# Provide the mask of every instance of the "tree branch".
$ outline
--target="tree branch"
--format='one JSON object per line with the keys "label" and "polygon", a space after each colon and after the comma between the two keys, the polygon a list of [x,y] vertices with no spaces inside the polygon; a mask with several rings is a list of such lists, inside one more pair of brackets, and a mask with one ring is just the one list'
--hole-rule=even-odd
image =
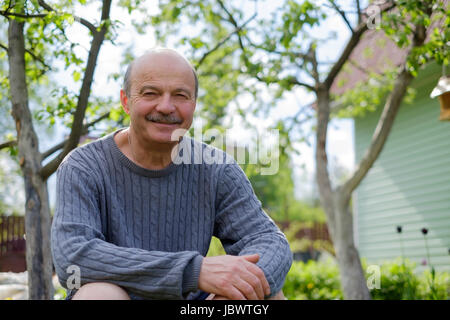
{"label": "tree branch", "polygon": [[358,44],[364,32],[368,30],[368,27],[366,23],[361,23],[354,31],[350,39],[336,63],[333,66],[324,82],[324,84],[327,89],[331,88],[332,83],[337,76],[341,70],[343,66],[348,60],[353,50]]}
{"label": "tree branch", "polygon": [[73,120],[69,137],[67,142],[64,147],[63,151],[55,158],[42,168],[40,172],[41,176],[46,179],[54,172],[67,154],[72,150],[77,147],[78,143],[83,131],[83,122],[91,90],[95,68],[100,49],[105,37],[108,27],[108,23],[105,23],[109,18],[111,6],[111,0],[103,0],[103,3],[101,17],[101,26],[100,30],[93,33],[93,37],[89,53],[84,76],[79,95],[76,109]]}
{"label": "tree branch", "polygon": [[[61,149],[68,143],[69,139],[65,139],[65,140],[57,144],[41,154],[41,159],[43,160],[45,159],[57,151]],[[90,127],[91,127],[104,119],[109,117],[110,113],[111,112],[107,112],[95,120],[83,126],[82,133],[82,135],[87,134]]]}
{"label": "tree branch", "polygon": [[[358,44],[363,34],[368,30],[368,26],[366,22],[361,22],[358,26],[354,31],[350,39],[336,63],[333,66],[324,82],[325,88],[330,89],[333,82],[341,70],[344,65],[348,60],[353,50]],[[385,7],[381,12],[386,12],[390,10],[395,7],[395,3],[393,1],[390,5]]]}
{"label": "tree branch", "polygon": [[0,48],[2,48],[8,53],[9,52],[9,48],[5,45],[1,43],[0,44]]}
{"label": "tree branch", "polygon": [[[234,18],[230,11],[226,8],[222,0],[217,0],[222,9],[225,11],[228,17],[228,21],[235,27],[235,33],[237,33],[239,44],[243,55],[244,61],[247,66],[251,64],[247,57],[245,53],[245,48],[243,44],[242,38],[239,32],[246,24],[256,17],[256,13],[241,26],[239,27],[237,22]],[[284,79],[286,81],[290,84],[302,86],[312,91],[316,91],[314,87],[306,83],[299,81],[295,76],[291,76]],[[255,74],[254,77],[259,81],[267,83],[275,82],[264,77],[258,76],[260,75]],[[303,57],[305,59],[306,55],[299,54],[299,57]]]}
{"label": "tree branch", "polygon": [[[313,108],[312,104],[308,104],[308,105],[301,106],[297,112],[293,116],[288,118],[288,122],[289,120],[291,121],[290,125],[286,128],[286,132],[291,132],[294,128],[294,126],[299,126],[309,121],[314,118],[314,113],[308,114],[308,111],[313,110]],[[298,120],[299,115],[303,115],[306,114],[305,118],[301,119],[303,120]]]}
{"label": "tree branch", "polygon": [[355,0],[356,4],[357,11],[358,21],[358,26],[362,21],[362,14],[360,0]]}
{"label": "tree branch", "polygon": [[42,18],[46,16],[48,14],[24,14],[12,12],[10,12],[6,10],[2,11],[0,11],[0,15],[7,17],[11,16],[12,17],[18,17],[27,19],[30,18]]}
{"label": "tree branch", "polygon": [[334,0],[328,0],[328,1],[331,5],[335,11],[339,13],[348,27],[353,34],[354,32],[354,30],[346,15],[344,11],[340,9],[338,5],[336,4]]}
{"label": "tree branch", "polygon": [[312,66],[312,70],[311,75],[313,78],[316,84],[316,87],[318,87],[320,83],[320,80],[318,66],[316,51],[313,43],[312,43],[308,51],[307,57],[309,57],[309,60]]}
{"label": "tree branch", "polygon": [[[237,22],[234,18],[230,11],[227,9],[222,0],[217,0],[220,6],[225,12],[229,18],[229,20],[233,25],[237,27]],[[253,14],[256,15],[256,14],[257,13]]]}
{"label": "tree branch", "polygon": [[45,61],[40,57],[39,57],[30,50],[28,49],[26,49],[26,53],[30,54],[30,55],[34,60],[39,62],[46,68],[48,69],[46,70],[51,70],[51,67],[45,63]]}
{"label": "tree branch", "polygon": [[[74,15],[74,20],[78,22],[88,28],[92,33],[92,34],[96,34],[98,32],[97,29],[94,24],[93,24],[87,20],[81,17],[77,16]],[[55,11],[54,9],[43,0],[38,0],[39,5],[49,12],[51,12]]]}
{"label": "tree branch", "polygon": [[[401,71],[396,80],[394,87],[385,104],[381,115],[374,132],[371,143],[349,179],[340,187],[344,195],[349,199],[352,193],[360,183],[378,157],[382,150],[388,137],[394,122],[397,113],[408,88],[414,77],[408,69],[406,65],[414,49],[423,45],[426,38],[426,28],[422,25],[416,25],[413,37],[413,42],[406,57]],[[429,12],[430,15],[432,9],[428,8]]]}
{"label": "tree branch", "polygon": [[12,141],[8,141],[0,144],[0,150],[6,148],[13,147],[11,146],[16,146],[17,144],[17,140],[10,140]]}
{"label": "tree branch", "polygon": [[[297,78],[292,76],[293,77],[289,77],[286,79],[284,80],[288,80],[289,83],[295,85],[302,86],[314,92],[316,91],[316,88],[313,86],[307,83],[299,81]],[[257,77],[258,80],[263,81],[264,78]]]}
{"label": "tree branch", "polygon": [[[45,63],[43,59],[39,57],[30,50],[29,49],[25,49],[26,53],[30,54],[31,57],[36,61],[40,62],[47,70],[51,70],[51,67]],[[0,44],[0,48],[2,48],[6,51],[9,52],[9,48],[5,45],[1,43]]]}
{"label": "tree branch", "polygon": [[[47,13],[39,14],[24,14],[22,13],[10,12],[8,8],[7,10],[0,11],[0,15],[2,15],[6,17],[12,16],[13,17],[18,17],[26,19],[33,18],[43,18],[47,16],[48,15]],[[93,34],[97,32],[97,29],[94,24],[93,24],[87,20],[81,17],[77,16],[74,15],[74,20],[78,22],[88,28]],[[49,5],[43,0],[38,0],[39,5],[49,12],[54,11],[56,11]]]}
{"label": "tree branch", "polygon": [[236,26],[234,30],[231,32],[219,42],[211,49],[204,54],[197,63],[195,67],[197,68],[201,65],[208,55],[215,51],[231,38],[232,35],[238,33],[252,20],[256,17],[256,14],[255,14],[251,17],[240,26]]}

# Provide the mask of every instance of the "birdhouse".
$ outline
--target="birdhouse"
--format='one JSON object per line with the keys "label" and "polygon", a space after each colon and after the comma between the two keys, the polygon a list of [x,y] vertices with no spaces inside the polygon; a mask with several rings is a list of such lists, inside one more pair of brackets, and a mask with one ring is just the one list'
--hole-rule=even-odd
{"label": "birdhouse", "polygon": [[441,121],[450,121],[450,77],[446,76],[444,76],[440,78],[438,83],[436,87],[435,87],[430,95],[431,98],[439,97],[441,111],[439,119]]}

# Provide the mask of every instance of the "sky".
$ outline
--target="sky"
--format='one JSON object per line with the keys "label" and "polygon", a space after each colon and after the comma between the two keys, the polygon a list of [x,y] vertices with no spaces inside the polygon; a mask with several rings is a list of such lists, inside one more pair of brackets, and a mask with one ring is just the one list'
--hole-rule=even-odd
{"label": "sky", "polygon": [[[144,35],[138,35],[132,26],[131,21],[138,21],[143,18],[140,13],[134,12],[130,15],[126,12],[113,6],[111,13],[111,19],[119,19],[124,23],[118,30],[117,47],[106,41],[101,49],[95,74],[92,92],[98,96],[111,96],[119,98],[120,82],[115,82],[108,78],[109,73],[122,71],[126,66],[121,66],[122,56],[122,50],[132,44],[134,56],[138,56],[156,45],[156,39],[151,29]],[[353,129],[353,121],[348,119],[338,119],[331,122],[329,127],[327,149],[331,166],[338,165],[349,171],[354,168]],[[313,192],[314,178],[314,141],[310,141],[311,146],[304,143],[295,145],[300,154],[293,156],[294,169],[295,191],[298,198],[309,198]],[[291,116],[296,113],[298,106],[315,101],[313,96],[300,88],[292,91],[273,110],[267,119],[255,119],[251,120],[261,128],[268,126],[277,119]],[[330,32],[335,32],[338,37],[334,40],[329,40],[323,50],[319,51],[319,60],[333,61],[342,50],[343,40],[349,37],[349,31],[339,16],[334,16],[317,31],[323,33],[324,37]],[[65,32],[71,41],[81,43],[80,53],[86,55],[89,47],[89,36],[85,28],[76,23]],[[225,121],[232,123],[232,136],[241,141],[252,134],[244,129],[241,120],[232,113],[231,117]],[[52,138],[40,144],[41,151],[46,149],[58,142],[69,132],[63,128],[57,126]],[[61,66],[61,73],[54,77],[60,84],[69,87],[77,86],[68,75],[72,71],[64,71]],[[92,21],[98,21],[99,13],[94,6],[91,10],[75,11],[75,13]],[[258,6],[258,15],[266,15],[272,12],[275,1],[267,1]],[[49,179],[48,187],[51,207],[55,200],[56,174]],[[157,13],[157,1],[148,1],[150,12]],[[254,6],[247,11],[253,13]],[[342,4],[349,1],[343,0]]]}

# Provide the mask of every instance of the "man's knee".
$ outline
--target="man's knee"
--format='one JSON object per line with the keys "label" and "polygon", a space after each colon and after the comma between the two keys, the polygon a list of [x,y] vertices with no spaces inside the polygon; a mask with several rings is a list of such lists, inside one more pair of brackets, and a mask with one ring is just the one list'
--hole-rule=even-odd
{"label": "man's knee", "polygon": [[111,283],[101,282],[95,282],[91,283],[88,283],[80,287],[75,294],[71,300],[130,300],[129,296],[125,290],[119,286]]}

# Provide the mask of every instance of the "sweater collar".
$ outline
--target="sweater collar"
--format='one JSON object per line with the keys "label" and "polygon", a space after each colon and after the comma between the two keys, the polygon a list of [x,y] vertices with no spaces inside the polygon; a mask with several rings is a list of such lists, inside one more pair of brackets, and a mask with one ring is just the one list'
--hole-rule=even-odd
{"label": "sweater collar", "polygon": [[[112,152],[113,157],[117,160],[123,165],[132,171],[140,175],[150,177],[161,177],[166,176],[173,172],[179,165],[178,165],[172,161],[169,165],[162,169],[156,170],[148,169],[140,166],[135,163],[128,158],[119,148],[114,140],[114,136],[126,128],[121,128],[116,131],[109,134],[105,138],[107,144],[110,148]],[[179,143],[183,143],[185,139],[182,139]]]}

